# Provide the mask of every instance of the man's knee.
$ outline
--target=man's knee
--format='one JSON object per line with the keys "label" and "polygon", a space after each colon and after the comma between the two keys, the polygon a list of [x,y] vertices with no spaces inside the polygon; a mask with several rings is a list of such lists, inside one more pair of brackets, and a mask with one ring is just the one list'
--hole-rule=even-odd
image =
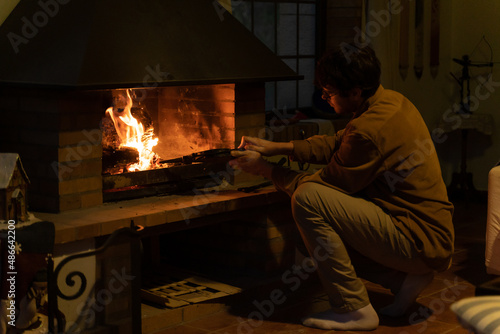
{"label": "man's knee", "polygon": [[299,186],[294,192],[291,199],[292,210],[302,209],[310,207],[317,197],[317,194],[315,184],[311,183],[304,183]]}
{"label": "man's knee", "polygon": [[312,218],[322,217],[324,215],[323,200],[324,194],[321,193],[321,189],[325,186],[315,183],[303,183],[296,189],[291,198],[291,203],[292,213],[295,220],[299,225],[308,221]]}
{"label": "man's knee", "polygon": [[[322,217],[329,221],[336,220],[342,221],[354,210],[356,213],[360,208],[351,200],[358,200],[348,195],[343,193],[338,190],[316,183],[303,183],[298,187],[292,196],[291,202],[292,212],[296,220],[298,216],[303,218]],[[345,220],[350,222],[351,219]]]}

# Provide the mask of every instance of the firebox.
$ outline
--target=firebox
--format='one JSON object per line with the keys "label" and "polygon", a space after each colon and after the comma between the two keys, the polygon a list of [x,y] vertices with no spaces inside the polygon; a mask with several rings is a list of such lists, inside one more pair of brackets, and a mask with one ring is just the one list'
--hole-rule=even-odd
{"label": "firebox", "polygon": [[[216,1],[206,0],[176,1],[144,0],[111,0],[91,1],[76,0],[69,2],[54,1],[49,16],[37,2],[22,0],[0,27],[0,36],[9,36],[0,40],[0,100],[1,132],[0,151],[19,153],[30,179],[30,210],[56,212],[98,206],[104,201],[183,190],[206,184],[208,178],[226,168],[223,157],[244,134],[257,136],[264,126],[265,82],[300,78]],[[149,166],[137,171],[130,165],[141,164],[140,154],[129,144],[123,145],[123,132],[117,129],[126,122],[119,118],[127,107],[143,127],[141,138],[149,136],[156,144],[149,149]],[[205,152],[206,161],[192,161],[200,158],[200,152]],[[215,153],[217,159],[208,156]]]}
{"label": "firebox", "polygon": [[[32,210],[54,212],[90,207],[109,201],[188,191],[203,186],[224,181],[234,183],[234,174],[228,170],[229,150],[235,148],[243,134],[259,136],[265,127],[264,102],[264,83],[224,84],[159,87],[152,89],[130,89],[67,91],[10,87],[1,89],[2,110],[6,124],[16,124],[2,131],[7,136],[2,142],[2,151],[20,152],[31,181],[30,196]],[[120,137],[118,130],[131,137],[154,141],[154,145],[148,148],[146,143],[140,143],[147,152],[147,163],[141,165],[137,142],[130,144]],[[122,109],[119,104],[114,107],[118,95],[130,99],[124,106],[127,111],[117,112],[118,116],[113,122],[111,114],[114,108]],[[138,124],[135,128],[126,126],[121,114],[126,114]]]}
{"label": "firebox", "polygon": [[113,97],[113,105],[107,109],[101,123],[103,154],[103,200],[108,201],[152,195],[188,191],[196,188],[219,184],[224,182],[235,183],[234,173],[227,164],[231,158],[230,151],[237,146],[236,142],[242,133],[258,135],[265,125],[264,112],[264,88],[262,84],[217,84],[209,85],[163,87],[148,91],[128,89],[110,91]]}

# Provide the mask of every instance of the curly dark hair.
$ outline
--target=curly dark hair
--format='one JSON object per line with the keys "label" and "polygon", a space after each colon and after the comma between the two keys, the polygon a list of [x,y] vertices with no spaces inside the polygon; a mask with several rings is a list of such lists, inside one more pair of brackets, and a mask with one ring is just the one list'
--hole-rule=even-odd
{"label": "curly dark hair", "polygon": [[317,63],[315,78],[315,84],[318,88],[323,89],[329,87],[339,90],[339,95],[346,96],[348,92],[354,88],[361,88],[363,97],[367,98],[373,95],[376,91],[380,84],[381,68],[380,62],[376,56],[374,51],[370,46],[359,47],[353,44],[343,44],[337,48],[326,52]]}

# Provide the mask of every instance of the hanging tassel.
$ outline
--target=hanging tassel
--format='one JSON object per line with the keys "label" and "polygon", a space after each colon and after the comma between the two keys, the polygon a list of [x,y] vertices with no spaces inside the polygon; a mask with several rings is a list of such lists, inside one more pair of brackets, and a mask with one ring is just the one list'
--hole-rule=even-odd
{"label": "hanging tassel", "polygon": [[415,3],[415,48],[414,71],[416,76],[419,80],[422,76],[423,72],[423,59],[424,37],[424,4],[423,0],[416,0]]}
{"label": "hanging tassel", "polygon": [[439,45],[440,41],[439,40],[440,35],[439,0],[432,0],[431,11],[431,21],[430,44],[430,70],[431,76],[435,79],[438,73],[439,67]]}
{"label": "hanging tassel", "polygon": [[409,21],[410,7],[409,0],[402,0],[401,3],[402,8],[400,16],[400,25],[399,48],[399,71],[402,79],[405,80],[408,74],[409,64],[409,50],[408,52],[409,44],[408,45],[409,37]]}

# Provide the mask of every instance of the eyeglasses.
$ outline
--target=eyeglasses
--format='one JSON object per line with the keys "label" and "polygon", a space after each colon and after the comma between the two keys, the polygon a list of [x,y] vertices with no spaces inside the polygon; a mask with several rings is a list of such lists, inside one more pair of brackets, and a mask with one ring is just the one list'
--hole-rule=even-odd
{"label": "eyeglasses", "polygon": [[328,100],[332,97],[338,94],[339,93],[338,91],[330,92],[329,92],[325,90],[323,90],[322,93],[322,99],[327,100]]}

